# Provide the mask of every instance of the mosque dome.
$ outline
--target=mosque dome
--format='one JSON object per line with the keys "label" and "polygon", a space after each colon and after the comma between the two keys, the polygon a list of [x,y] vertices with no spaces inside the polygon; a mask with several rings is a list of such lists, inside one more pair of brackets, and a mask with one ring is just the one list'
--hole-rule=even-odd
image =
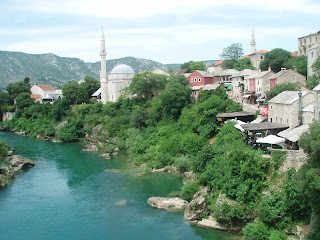
{"label": "mosque dome", "polygon": [[134,73],[134,70],[129,66],[125,64],[121,64],[116,66],[111,70],[110,74],[121,74],[125,73],[126,74],[130,73]]}

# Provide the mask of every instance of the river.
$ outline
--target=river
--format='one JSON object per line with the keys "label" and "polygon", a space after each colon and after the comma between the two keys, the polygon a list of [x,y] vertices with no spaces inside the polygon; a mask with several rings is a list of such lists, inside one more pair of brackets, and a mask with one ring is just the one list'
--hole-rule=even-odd
{"label": "river", "polygon": [[181,175],[164,173],[145,175],[138,174],[142,171],[127,163],[125,154],[109,160],[99,157],[98,153],[86,152],[81,151],[81,143],[56,143],[40,141],[27,137],[16,136],[0,131],[0,138],[16,149],[15,153],[35,161],[37,166],[25,171],[19,172],[6,189],[0,190],[0,240],[7,240],[37,240],[44,239],[48,240],[57,239],[79,240],[84,239],[196,239],[231,240],[238,239],[238,237],[218,230],[209,229],[192,226],[184,219],[182,212],[169,212],[150,207],[147,203],[147,199],[152,196],[167,196],[170,192],[179,190],[182,184]]}

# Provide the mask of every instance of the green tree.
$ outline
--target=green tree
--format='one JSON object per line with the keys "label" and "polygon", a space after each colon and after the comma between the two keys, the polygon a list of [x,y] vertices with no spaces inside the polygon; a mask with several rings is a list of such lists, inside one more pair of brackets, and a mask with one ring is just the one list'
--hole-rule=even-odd
{"label": "green tree", "polygon": [[295,66],[297,68],[297,72],[305,76],[307,76],[307,56],[300,56],[298,57],[292,57],[287,60],[284,64],[284,67],[288,69],[294,69]]}
{"label": "green tree", "polygon": [[162,103],[164,115],[167,119],[172,119],[177,120],[180,116],[182,109],[190,103],[191,101],[190,97],[191,93],[191,89],[189,85],[181,84],[181,80],[177,78],[168,82],[168,84],[164,90],[160,93],[160,98],[162,101]]}
{"label": "green tree", "polygon": [[320,237],[320,183],[320,122],[318,121],[310,125],[309,131],[305,133],[300,137],[299,146],[302,147],[307,154],[308,155],[307,162],[303,168],[299,170],[303,178],[304,186],[301,187],[305,190],[305,194],[307,198],[310,201],[312,209],[312,217],[310,225],[310,231],[314,237],[314,239],[319,239]]}
{"label": "green tree", "polygon": [[300,90],[300,87],[298,83],[284,83],[282,84],[278,84],[274,87],[268,91],[266,93],[266,100],[270,100],[271,99],[280,93],[284,91],[296,91]]}
{"label": "green tree", "polygon": [[21,93],[29,93],[29,95],[31,94],[30,87],[28,83],[21,82],[17,82],[13,84],[9,84],[6,89],[11,97],[14,99]]}
{"label": "green tree", "polygon": [[206,65],[202,62],[198,62],[190,61],[188,62],[187,62],[181,65],[181,69],[187,69],[186,73],[191,73],[195,71],[195,70],[199,70],[206,71],[207,69]]}
{"label": "green tree", "polygon": [[13,104],[13,100],[11,96],[6,92],[0,91],[0,112],[2,112],[6,111],[6,109],[8,105],[12,105]]}
{"label": "green tree", "polygon": [[266,52],[265,58],[262,62],[261,60],[260,66],[261,70],[267,70],[269,66],[270,66],[273,71],[278,72],[282,69],[281,68],[285,66],[285,65],[292,56],[291,53],[285,50],[280,48],[276,48],[267,53]]}
{"label": "green tree", "polygon": [[31,98],[29,93],[20,93],[16,98],[17,114],[17,116],[21,116],[25,108],[27,108],[33,104],[34,104],[34,99]]}
{"label": "green tree", "polygon": [[69,101],[69,104],[75,104],[77,102],[78,94],[78,93],[80,86],[76,81],[69,81],[67,84],[62,87],[63,97]]}
{"label": "green tree", "polygon": [[80,87],[82,87],[86,93],[87,99],[86,103],[87,102],[89,102],[89,100],[94,92],[100,88],[100,82],[97,80],[89,76],[85,76],[84,78],[84,82],[80,84]]}
{"label": "green tree", "polygon": [[167,82],[167,78],[165,75],[161,74],[155,74],[151,72],[143,72],[145,73],[141,73],[135,74],[129,87],[129,91],[134,95],[135,94],[141,98],[150,99],[159,95],[159,92],[165,88]]}
{"label": "green tree", "polygon": [[240,58],[244,55],[243,53],[243,49],[241,44],[239,43],[234,43],[232,44],[226,48],[225,47],[220,55],[220,57],[224,60],[231,60],[236,61],[240,60]]}
{"label": "green tree", "polygon": [[255,70],[255,67],[253,67],[251,62],[250,58],[243,58],[245,59],[241,59],[234,64],[234,69],[241,71],[245,69],[250,69]]}

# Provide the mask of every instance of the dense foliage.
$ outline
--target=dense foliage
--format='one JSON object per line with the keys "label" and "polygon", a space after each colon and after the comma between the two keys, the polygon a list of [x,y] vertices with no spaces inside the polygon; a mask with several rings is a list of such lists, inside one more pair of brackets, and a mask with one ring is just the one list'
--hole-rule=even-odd
{"label": "dense foliage", "polygon": [[188,62],[187,62],[181,65],[181,69],[187,69],[186,73],[191,73],[195,71],[195,70],[199,70],[206,71],[207,69],[206,65],[202,62],[198,62],[190,61]]}
{"label": "dense foliage", "polygon": [[1,161],[3,157],[7,156],[8,150],[9,150],[6,144],[3,140],[0,140],[0,161]]}
{"label": "dense foliage", "polygon": [[314,73],[313,74],[312,76],[308,76],[307,83],[307,87],[311,89],[317,86],[320,82],[320,57],[318,57],[318,58],[314,64],[312,65],[312,69]]}
{"label": "dense foliage", "polygon": [[282,67],[284,67],[288,69],[292,69],[297,66],[297,71],[305,76],[307,75],[307,57],[305,56],[297,57],[293,57],[291,53],[285,50],[280,48],[276,48],[267,53],[266,52],[265,58],[260,64],[260,66],[261,70],[266,71],[270,66],[272,71],[276,72],[280,71]]}

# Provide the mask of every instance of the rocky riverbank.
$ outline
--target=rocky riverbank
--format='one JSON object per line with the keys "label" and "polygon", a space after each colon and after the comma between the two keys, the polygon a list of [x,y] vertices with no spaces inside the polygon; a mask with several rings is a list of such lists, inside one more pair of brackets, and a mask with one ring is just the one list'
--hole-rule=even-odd
{"label": "rocky riverbank", "polygon": [[35,162],[31,160],[26,158],[22,158],[22,157],[18,155],[13,155],[14,151],[15,150],[11,149],[8,152],[8,157],[4,160],[2,165],[0,168],[0,188],[5,188],[8,184],[10,179],[15,177],[15,173],[18,171],[29,168],[35,166]]}

